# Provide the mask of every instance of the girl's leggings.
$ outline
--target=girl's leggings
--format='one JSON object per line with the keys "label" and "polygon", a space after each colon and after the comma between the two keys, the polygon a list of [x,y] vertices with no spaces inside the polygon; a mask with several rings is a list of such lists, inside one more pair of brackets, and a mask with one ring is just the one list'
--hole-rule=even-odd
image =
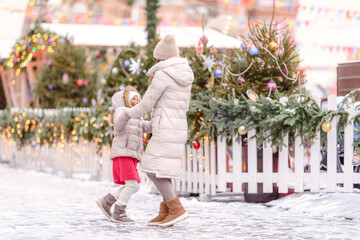
{"label": "girl's leggings", "polygon": [[111,193],[117,200],[116,204],[123,206],[126,206],[132,195],[138,191],[139,189],[139,185],[137,181],[138,180],[126,180],[124,185],[116,189],[112,192]]}

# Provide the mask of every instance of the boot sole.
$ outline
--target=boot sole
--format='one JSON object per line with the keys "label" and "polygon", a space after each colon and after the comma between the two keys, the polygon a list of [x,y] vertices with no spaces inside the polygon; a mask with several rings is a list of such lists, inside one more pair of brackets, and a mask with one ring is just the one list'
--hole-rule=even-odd
{"label": "boot sole", "polygon": [[120,223],[121,224],[128,225],[135,224],[135,222],[126,222],[118,221],[112,218],[110,218],[111,222]]}
{"label": "boot sole", "polygon": [[150,222],[152,223],[147,223],[148,226],[159,226],[160,222]]}
{"label": "boot sole", "polygon": [[166,227],[173,226],[173,225],[186,219],[190,216],[189,215],[186,211],[185,213],[175,219],[171,221],[166,223],[161,224],[157,225],[161,227]]}
{"label": "boot sole", "polygon": [[99,200],[96,201],[96,202],[99,207],[105,215],[107,217],[111,220],[111,216],[108,214],[107,213],[102,206]]}

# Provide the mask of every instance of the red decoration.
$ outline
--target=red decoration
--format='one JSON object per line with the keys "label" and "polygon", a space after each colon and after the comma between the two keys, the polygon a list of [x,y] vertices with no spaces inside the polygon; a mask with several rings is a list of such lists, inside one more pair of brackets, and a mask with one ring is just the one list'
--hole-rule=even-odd
{"label": "red decoration", "polygon": [[88,85],[89,81],[90,80],[86,79],[84,81],[85,85]]}
{"label": "red decoration", "polygon": [[143,145],[146,145],[147,141],[147,139],[145,138],[143,138]]}
{"label": "red decoration", "polygon": [[288,76],[288,72],[286,67],[283,67],[283,71],[286,76]]}
{"label": "red decoration", "polygon": [[99,50],[96,55],[97,59],[98,58],[102,56],[102,54]]}
{"label": "red decoration", "polygon": [[82,87],[84,83],[85,82],[81,79],[78,79],[76,82],[76,83],[78,87]]}
{"label": "red decoration", "polygon": [[193,145],[194,149],[198,150],[200,148],[200,144],[198,142],[194,142]]}

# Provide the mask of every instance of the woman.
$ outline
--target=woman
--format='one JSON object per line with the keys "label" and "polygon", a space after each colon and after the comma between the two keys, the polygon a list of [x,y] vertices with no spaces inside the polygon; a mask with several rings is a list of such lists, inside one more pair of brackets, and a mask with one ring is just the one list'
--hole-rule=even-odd
{"label": "woman", "polygon": [[160,205],[159,215],[155,218],[148,222],[148,226],[158,226],[167,227],[185,219],[189,216],[181,204],[180,200],[175,194],[171,181],[172,178],[179,178],[181,170],[181,159],[183,155],[184,145],[187,139],[187,127],[186,112],[188,111],[191,93],[191,87],[194,79],[194,75],[186,59],[179,57],[179,50],[172,35],[166,35],[157,45],[154,51],[154,56],[158,61],[147,73],[151,80],[149,87],[140,103],[132,108],[126,110],[128,114],[131,118],[138,118],[151,111],[152,111],[152,137],[147,147],[141,166],[142,171],[146,172],[148,176],[154,183],[163,197],[163,201]]}

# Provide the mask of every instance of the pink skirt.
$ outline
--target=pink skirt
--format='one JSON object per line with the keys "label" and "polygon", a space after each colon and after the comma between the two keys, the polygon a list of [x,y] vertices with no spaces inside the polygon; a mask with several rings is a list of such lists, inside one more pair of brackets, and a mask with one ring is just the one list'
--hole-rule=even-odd
{"label": "pink skirt", "polygon": [[137,180],[138,183],[140,183],[140,180],[137,168],[137,163],[139,162],[137,159],[129,157],[116,157],[112,159],[113,161],[113,173],[114,183],[122,185],[124,185],[126,180]]}

